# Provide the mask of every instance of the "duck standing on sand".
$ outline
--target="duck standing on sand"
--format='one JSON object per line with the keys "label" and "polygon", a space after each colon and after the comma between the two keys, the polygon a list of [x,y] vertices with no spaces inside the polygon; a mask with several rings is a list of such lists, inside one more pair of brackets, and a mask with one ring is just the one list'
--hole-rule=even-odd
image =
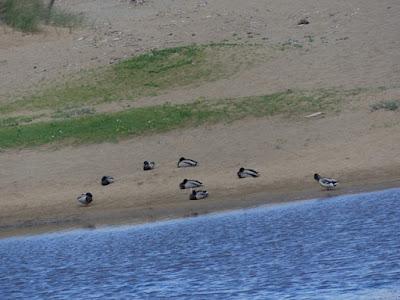
{"label": "duck standing on sand", "polygon": [[143,170],[145,171],[154,169],[155,165],[155,162],[151,161],[144,161],[143,166]]}
{"label": "duck standing on sand", "polygon": [[188,179],[184,179],[179,185],[180,189],[191,189],[199,187],[203,185],[200,181],[196,180]]}
{"label": "duck standing on sand", "polygon": [[314,179],[319,182],[320,185],[328,190],[335,188],[337,184],[337,180],[330,178],[321,177],[318,173],[314,174]]}
{"label": "duck standing on sand", "polygon": [[194,160],[190,159],[187,159],[183,157],[181,157],[178,162],[177,166],[178,168],[187,167],[196,167],[198,164],[198,162]]}
{"label": "duck standing on sand", "polygon": [[114,178],[110,176],[103,176],[101,179],[101,184],[104,186],[108,185],[114,182]]}
{"label": "duck standing on sand", "polygon": [[78,198],[77,196],[77,199],[81,204],[86,206],[90,204],[93,200],[93,195],[89,192],[81,194]]}
{"label": "duck standing on sand", "polygon": [[208,197],[208,192],[204,190],[197,190],[199,191],[193,190],[189,197],[190,200],[198,200],[203,199]]}
{"label": "duck standing on sand", "polygon": [[259,177],[259,173],[256,171],[252,169],[246,169],[242,167],[241,167],[237,173],[237,174],[239,178],[254,177]]}

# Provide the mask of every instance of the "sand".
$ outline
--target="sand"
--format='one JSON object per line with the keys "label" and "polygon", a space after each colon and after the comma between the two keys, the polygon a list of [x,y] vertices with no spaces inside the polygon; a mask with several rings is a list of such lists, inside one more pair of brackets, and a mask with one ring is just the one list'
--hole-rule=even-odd
{"label": "sand", "polygon": [[[78,227],[95,227],[109,224],[138,223],[170,218],[193,216],[210,212],[317,197],[322,199],[339,194],[400,186],[400,120],[398,111],[371,111],[369,105],[379,100],[400,99],[400,43],[397,17],[400,12],[399,1],[303,1],[298,3],[278,0],[266,1],[146,1],[144,5],[132,5],[125,1],[71,1],[59,1],[74,10],[85,12],[94,21],[90,28],[71,31],[48,28],[42,34],[24,35],[5,29],[0,31],[0,101],[7,102],[9,94],[25,89],[29,91],[47,80],[62,80],[63,76],[84,69],[104,65],[147,49],[224,40],[239,36],[245,41],[269,44],[283,43],[289,39],[304,40],[311,36],[314,41],[303,48],[289,52],[233,76],[199,86],[180,88],[146,101],[183,103],[200,97],[217,98],[256,95],[280,91],[290,88],[312,89],[323,88],[359,88],[385,86],[383,91],[363,94],[361,99],[347,103],[343,110],[314,118],[276,116],[256,119],[250,118],[232,123],[211,125],[134,138],[118,142],[74,147],[45,146],[33,149],[3,151],[0,156],[0,236]],[[184,177],[201,180],[211,195],[203,201],[188,201],[188,192],[179,190],[178,184]],[[328,192],[321,189],[313,179],[314,172],[337,178],[340,182],[338,190]],[[259,178],[238,180],[236,173],[240,166],[257,169],[261,174]],[[201,163],[198,168],[178,169],[175,164],[180,156],[196,159]],[[76,197],[87,190],[94,194],[94,203],[88,207],[77,206]],[[113,175],[117,182],[105,188],[99,184],[102,175]],[[143,160],[155,160],[157,169],[149,172],[142,172]],[[308,17],[311,24],[299,27],[296,22],[303,17]]]}

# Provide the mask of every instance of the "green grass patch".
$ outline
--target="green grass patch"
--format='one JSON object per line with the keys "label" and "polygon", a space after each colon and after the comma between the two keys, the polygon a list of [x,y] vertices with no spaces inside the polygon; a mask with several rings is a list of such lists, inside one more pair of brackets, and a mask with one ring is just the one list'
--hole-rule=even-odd
{"label": "green grass patch", "polygon": [[95,110],[93,108],[89,108],[85,107],[85,108],[74,109],[68,110],[62,110],[56,111],[52,114],[52,118],[55,119],[65,119],[82,116],[87,115],[93,115],[95,114]]}
{"label": "green grass patch", "polygon": [[72,28],[81,25],[83,22],[83,17],[79,15],[70,12],[64,11],[54,8],[49,12],[48,7],[45,5],[43,0],[0,0],[0,20],[1,20],[8,25],[18,30],[25,32],[32,32],[39,31],[40,24],[47,22],[52,25]]}
{"label": "green grass patch", "polygon": [[42,0],[0,0],[0,8],[1,18],[4,22],[10,26],[22,31],[37,31],[44,11],[44,6]]}
{"label": "green grass patch", "polygon": [[0,107],[0,113],[4,114],[21,110],[59,110],[76,108],[121,100],[133,100],[139,97],[156,95],[166,90],[191,84],[199,85],[204,82],[216,80],[222,77],[231,75],[238,71],[243,64],[248,64],[255,57],[251,56],[258,48],[254,46],[230,45],[222,45],[216,44],[204,46],[193,45],[152,51],[123,61],[115,65],[84,73],[77,78],[55,86],[51,86],[33,95],[5,104]]}
{"label": "green grass patch", "polygon": [[0,118],[0,128],[3,127],[11,127],[32,122],[34,119],[33,117],[29,116],[16,116],[18,117],[14,117]]}
{"label": "green grass patch", "polygon": [[400,100],[385,100],[387,101],[383,101],[370,105],[371,111],[381,110],[396,111],[400,106]]}
{"label": "green grass patch", "polygon": [[54,143],[77,144],[110,141],[116,141],[121,138],[158,132],[163,132],[177,128],[198,126],[206,123],[229,122],[249,116],[258,117],[280,114],[293,115],[315,110],[330,111],[337,109],[340,104],[340,99],[322,91],[315,93],[288,92],[271,95],[214,101],[198,101],[194,103],[182,105],[166,105],[138,108],[116,113],[104,114],[74,118],[61,121],[46,122],[27,125],[0,128],[0,148],[22,148]]}

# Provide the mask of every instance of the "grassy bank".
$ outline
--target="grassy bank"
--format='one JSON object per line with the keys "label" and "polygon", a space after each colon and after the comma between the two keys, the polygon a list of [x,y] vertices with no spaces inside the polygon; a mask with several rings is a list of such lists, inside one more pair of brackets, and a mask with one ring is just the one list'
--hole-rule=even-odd
{"label": "grassy bank", "polygon": [[275,115],[279,114],[294,115],[315,111],[334,111],[340,108],[341,99],[336,92],[328,91],[321,91],[310,93],[289,91],[282,93],[278,93],[270,95],[209,101],[198,101],[194,103],[182,105],[164,105],[138,108],[115,113],[103,114],[81,117],[60,121],[36,123],[28,125],[20,125],[0,128],[0,148],[4,149],[11,148],[22,148],[54,143],[72,144],[93,143],[107,141],[115,141],[125,137],[158,132],[164,132],[172,129],[200,125],[205,123],[228,122],[240,119],[249,116],[258,117]]}
{"label": "grassy bank", "polygon": [[0,107],[0,113],[4,114],[21,110],[29,110],[33,111],[44,110],[61,110],[122,100],[133,101],[139,97],[152,96],[171,89],[192,84],[197,85],[231,75],[238,71],[244,65],[250,65],[255,59],[266,59],[271,51],[257,46],[213,44],[211,45],[193,45],[152,51],[120,62],[112,66],[85,72],[74,78],[60,84],[50,86],[32,95],[24,96]]}
{"label": "grassy bank", "polygon": [[25,32],[34,32],[39,30],[41,24],[46,23],[52,25],[72,28],[81,25],[83,22],[83,17],[73,13],[54,8],[48,8],[43,0],[0,0],[0,21],[2,21],[6,24],[18,30]]}

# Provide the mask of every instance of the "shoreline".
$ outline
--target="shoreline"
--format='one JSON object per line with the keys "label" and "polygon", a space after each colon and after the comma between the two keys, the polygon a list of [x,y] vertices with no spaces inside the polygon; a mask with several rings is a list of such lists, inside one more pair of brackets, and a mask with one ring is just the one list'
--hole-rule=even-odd
{"label": "shoreline", "polygon": [[[210,213],[278,203],[400,187],[400,157],[397,150],[400,144],[398,128],[376,127],[377,119],[366,118],[364,113],[350,111],[313,120],[300,120],[278,117],[242,120],[227,125],[218,124],[140,137],[114,144],[106,143],[56,149],[40,149],[1,153],[0,157],[3,173],[0,189],[2,195],[0,203],[0,237],[29,234],[78,228],[95,228],[99,226],[147,223],[155,221],[195,216]],[[188,190],[179,190],[178,185],[185,178],[201,180],[210,194],[209,198],[197,201],[188,201]],[[321,189],[312,176],[316,172],[339,180],[338,189],[328,192]],[[201,162],[197,168],[176,168],[176,159],[181,156],[186,156]],[[262,175],[257,178],[238,179],[236,173],[241,166],[256,169]],[[93,192],[94,202],[88,207],[79,207],[75,197],[84,192]],[[111,175],[117,180],[107,187],[101,186],[98,180],[104,175]],[[143,161],[150,159],[156,161],[156,168],[149,172],[142,172]],[[388,119],[388,113],[379,114],[379,121]]]}
{"label": "shoreline", "polygon": [[13,224],[4,225],[0,226],[0,240],[7,238],[31,236],[83,229],[98,229],[110,227],[143,225],[156,222],[195,217],[205,215],[259,207],[267,205],[278,205],[288,203],[318,199],[322,200],[337,196],[372,192],[395,188],[400,188],[400,178],[387,178],[379,180],[372,178],[367,179],[363,177],[364,182],[348,182],[331,191],[322,190],[315,184],[308,184],[303,190],[288,190],[279,186],[272,188],[268,191],[260,191],[246,195],[228,195],[217,200],[213,197],[206,200],[192,201],[188,201],[188,203],[196,203],[196,209],[186,207],[182,208],[177,207],[166,210],[161,207],[156,207],[152,209],[145,207],[140,210],[135,209],[121,210],[115,210],[111,212],[102,211],[98,211],[89,218],[85,220],[76,218],[65,217],[32,221],[17,222]]}

